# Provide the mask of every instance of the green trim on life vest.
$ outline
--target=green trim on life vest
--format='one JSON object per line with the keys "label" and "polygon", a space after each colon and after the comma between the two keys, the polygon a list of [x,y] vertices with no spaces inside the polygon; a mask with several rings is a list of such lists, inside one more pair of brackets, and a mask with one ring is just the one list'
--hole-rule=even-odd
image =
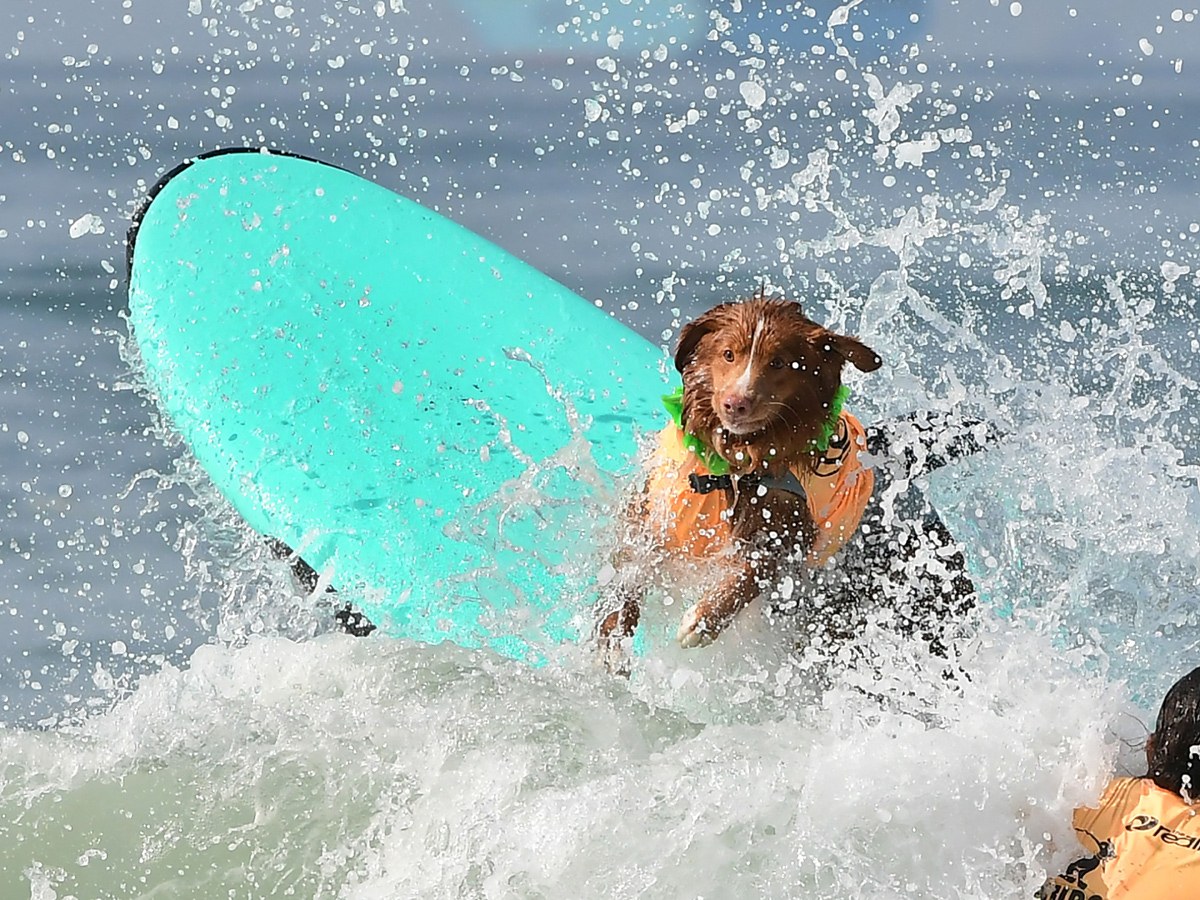
{"label": "green trim on life vest", "polygon": [[[699,438],[685,430],[682,419],[684,387],[680,384],[674,392],[662,397],[663,404],[676,426],[683,432],[682,439],[685,448],[695,454],[708,469],[711,474],[720,476],[729,473],[729,463]],[[823,453],[827,451],[832,437],[836,431],[845,402],[849,398],[850,390],[846,385],[840,385],[836,392],[830,407],[830,413],[822,425],[820,435],[812,441],[813,448]]]}
{"label": "green trim on life vest", "polygon": [[699,438],[684,429],[682,418],[684,388],[680,384],[672,394],[663,395],[662,401],[677,428],[683,432],[682,439],[684,447],[698,457],[711,474],[721,476],[729,473],[729,463]]}
{"label": "green trim on life vest", "polygon": [[828,450],[830,441],[838,426],[845,402],[849,398],[850,391],[847,386],[841,384],[835,393],[830,409],[830,413],[823,424],[820,435],[812,441],[813,448],[823,453]]}

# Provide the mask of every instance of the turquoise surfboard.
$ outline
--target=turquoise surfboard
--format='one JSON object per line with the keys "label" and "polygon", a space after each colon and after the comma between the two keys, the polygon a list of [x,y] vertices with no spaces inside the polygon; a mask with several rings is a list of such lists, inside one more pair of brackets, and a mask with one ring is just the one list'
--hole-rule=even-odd
{"label": "turquoise surfboard", "polygon": [[386,188],[336,167],[289,155],[230,150],[188,161],[158,183],[130,234],[128,319],[158,403],[218,488],[257,533],[284,541],[388,633],[426,641],[490,647],[515,658],[536,658],[556,643],[578,638],[579,597],[570,598],[566,574],[586,547],[585,501],[630,466],[639,433],[661,427],[668,366],[664,352],[601,310],[491,243]]}

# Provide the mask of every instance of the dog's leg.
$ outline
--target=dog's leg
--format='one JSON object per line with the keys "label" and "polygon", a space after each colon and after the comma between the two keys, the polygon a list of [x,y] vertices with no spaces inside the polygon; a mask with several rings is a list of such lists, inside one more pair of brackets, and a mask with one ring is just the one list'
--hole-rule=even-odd
{"label": "dog's leg", "polygon": [[[626,676],[630,674],[631,664],[629,646],[640,619],[642,592],[623,586],[614,591],[616,607],[597,624],[596,633],[600,661],[611,674]],[[606,607],[614,601],[610,599]]]}
{"label": "dog's leg", "polygon": [[711,592],[691,607],[685,614],[677,632],[676,639],[684,649],[708,645],[729,625],[737,614],[757,596],[765,579],[757,575],[758,559],[738,565],[733,573],[728,576]]}
{"label": "dog's leg", "polygon": [[757,492],[738,495],[733,512],[733,538],[738,550],[736,568],[710,593],[686,612],[675,638],[685,648],[703,646],[713,641],[754,598],[776,581],[783,566],[790,561],[804,561],[813,545],[816,529],[805,497],[785,490],[773,489],[760,496]]}
{"label": "dog's leg", "polygon": [[606,670],[613,674],[628,676],[631,668],[630,649],[632,638],[639,622],[647,577],[644,561],[634,549],[638,541],[637,535],[645,531],[650,512],[644,490],[627,504],[620,527],[618,549],[612,560],[614,572],[611,580],[602,587],[600,596],[596,604],[596,624],[594,634],[599,660]]}

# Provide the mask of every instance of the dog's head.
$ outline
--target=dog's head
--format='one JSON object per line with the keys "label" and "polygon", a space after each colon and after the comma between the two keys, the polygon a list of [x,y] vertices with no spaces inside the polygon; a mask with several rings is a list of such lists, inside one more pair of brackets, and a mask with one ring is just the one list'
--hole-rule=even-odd
{"label": "dog's head", "polygon": [[863,372],[875,371],[882,364],[879,356],[855,338],[835,333],[806,318],[797,302],[756,297],[744,302],[721,304],[685,326],[681,331],[674,362],[684,379],[684,416],[689,430],[718,447],[751,442],[760,437],[784,450],[802,447],[819,434],[841,382],[842,369],[847,361]]}

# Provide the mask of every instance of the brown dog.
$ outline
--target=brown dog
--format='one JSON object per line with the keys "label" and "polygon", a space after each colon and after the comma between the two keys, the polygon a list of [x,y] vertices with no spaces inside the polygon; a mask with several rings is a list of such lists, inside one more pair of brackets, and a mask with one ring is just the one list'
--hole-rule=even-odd
{"label": "brown dog", "polygon": [[[639,527],[649,529],[659,549],[698,556],[725,555],[729,570],[716,587],[685,613],[676,638],[686,648],[713,640],[752,599],[777,580],[786,561],[817,566],[835,553],[853,532],[871,495],[872,472],[853,463],[866,445],[862,427],[841,409],[841,372],[847,361],[865,373],[878,369],[882,360],[857,339],[831,332],[804,316],[798,303],[757,296],[744,302],[720,305],[682,328],[674,361],[684,380],[678,419],[662,433],[646,487],[632,517]],[[643,589],[624,586],[602,606],[598,635],[611,669],[622,641],[632,635],[639,618]]]}

